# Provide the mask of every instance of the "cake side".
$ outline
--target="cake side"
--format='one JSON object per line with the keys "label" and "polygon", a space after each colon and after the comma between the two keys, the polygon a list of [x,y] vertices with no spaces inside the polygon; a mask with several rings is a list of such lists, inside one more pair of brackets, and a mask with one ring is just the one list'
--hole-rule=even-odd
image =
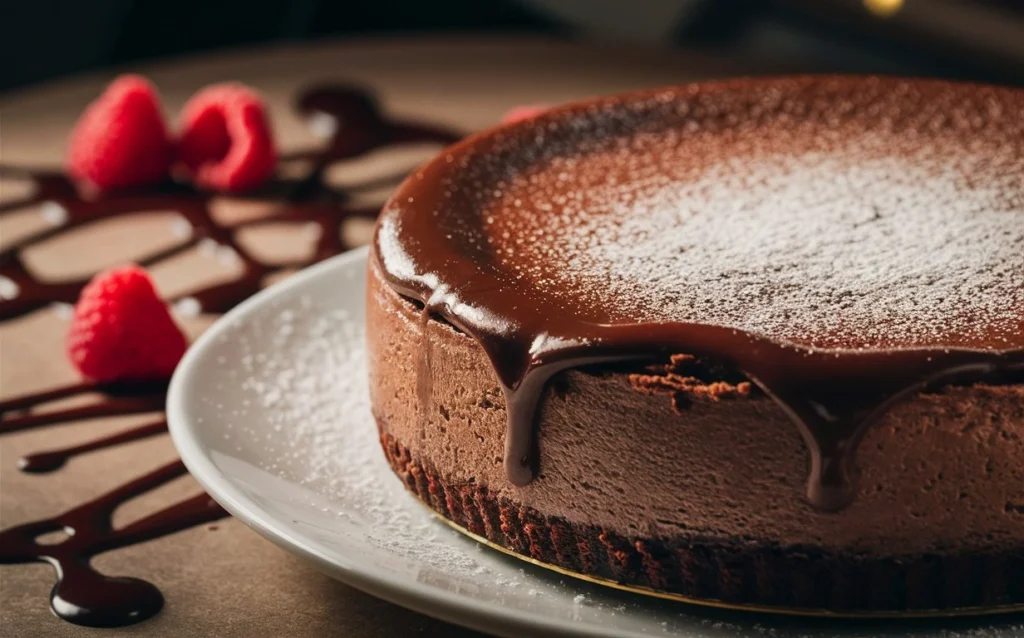
{"label": "cake side", "polygon": [[[375,259],[371,259],[368,293],[371,399],[388,459],[415,494],[452,521],[514,551],[570,570],[696,597],[748,603],[856,610],[990,606],[1024,601],[1024,385],[970,386],[917,395],[897,406],[869,430],[856,457],[861,489],[852,505],[838,514],[815,510],[804,497],[808,451],[786,416],[773,402],[755,392],[711,397],[707,385],[651,394],[651,376],[613,370],[564,372],[547,390],[536,430],[543,458],[558,460],[541,466],[536,480],[522,488],[511,486],[503,470],[504,400],[487,357],[476,341],[444,323],[425,319],[419,309],[382,282]],[[646,554],[676,557],[655,569]],[[568,531],[575,540],[567,545],[556,540]]]}
{"label": "cake side", "polygon": [[[555,511],[571,521],[594,522],[625,534],[644,532],[775,538],[787,544],[812,544],[886,554],[940,550],[951,545],[983,548],[994,543],[1024,547],[1024,430],[1024,389],[1023,385],[953,387],[905,400],[869,430],[856,455],[861,488],[851,507],[837,513],[824,513],[808,505],[803,491],[809,452],[784,413],[765,397],[754,394],[713,400],[694,390],[690,406],[679,408],[670,396],[637,389],[631,374],[572,370],[560,376],[547,391],[537,426],[539,443],[550,462],[541,465],[537,481],[521,488],[510,485],[501,467],[505,426],[504,399],[484,351],[473,339],[434,319],[424,324],[420,311],[382,282],[371,259],[368,339],[370,344],[372,400],[376,416],[388,424],[387,430],[415,453],[427,457],[442,476],[485,485],[494,495],[514,498],[543,511]],[[430,383],[418,378],[422,369]]]}

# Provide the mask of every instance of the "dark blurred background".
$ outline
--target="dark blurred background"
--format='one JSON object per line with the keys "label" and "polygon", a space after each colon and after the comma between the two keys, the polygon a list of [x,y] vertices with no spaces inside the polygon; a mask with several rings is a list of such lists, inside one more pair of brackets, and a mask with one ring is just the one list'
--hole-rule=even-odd
{"label": "dark blurred background", "polygon": [[800,69],[928,75],[1024,85],[1024,0],[297,0],[253,0],[244,3],[203,0],[0,0],[0,91],[83,71],[151,59],[248,45],[416,33],[517,32],[546,33],[570,37],[633,42],[647,46],[687,46],[713,49],[717,54],[779,61],[798,60]]}

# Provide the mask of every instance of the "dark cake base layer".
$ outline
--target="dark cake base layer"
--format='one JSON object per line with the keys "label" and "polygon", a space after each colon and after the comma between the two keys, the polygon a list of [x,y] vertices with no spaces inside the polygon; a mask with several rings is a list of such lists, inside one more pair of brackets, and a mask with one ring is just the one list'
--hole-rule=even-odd
{"label": "dark cake base layer", "polygon": [[390,465],[412,493],[439,514],[464,529],[510,551],[568,571],[699,600],[715,601],[740,606],[767,606],[797,610],[859,613],[914,612],[964,610],[984,611],[1024,606],[1024,553],[995,552],[952,555],[935,554],[881,558],[830,552],[814,547],[782,547],[763,543],[681,536],[677,538],[628,538],[596,526],[573,524],[508,499],[493,497],[483,485],[449,483],[386,431],[381,434],[381,443]]}

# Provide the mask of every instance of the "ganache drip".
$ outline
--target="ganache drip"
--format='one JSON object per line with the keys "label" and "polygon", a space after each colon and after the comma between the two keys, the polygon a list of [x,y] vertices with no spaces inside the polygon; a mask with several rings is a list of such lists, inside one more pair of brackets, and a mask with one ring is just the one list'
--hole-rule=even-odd
{"label": "ganache drip", "polygon": [[[1024,150],[1005,141],[1024,139],[1021,123],[1009,115],[1024,110],[1024,91],[906,80],[805,78],[717,83],[604,99],[554,110],[535,119],[474,137],[456,145],[408,179],[384,208],[374,241],[374,266],[393,289],[476,339],[489,357],[505,395],[508,422],[503,463],[510,483],[524,487],[539,471],[537,420],[547,381],[562,370],[591,364],[689,354],[724,365],[748,377],[794,421],[810,453],[807,499],[818,509],[831,512],[847,507],[857,494],[855,451],[866,430],[896,404],[919,391],[953,383],[1016,382],[1024,369],[1024,308],[1013,307],[1021,298],[1024,253],[1012,247],[1024,234],[1006,215],[1024,215]],[[685,288],[662,290],[682,252],[701,248],[670,237],[642,215],[658,213],[683,229],[701,214],[699,202],[663,196],[673,181],[697,180],[716,163],[738,172],[764,156],[768,181],[786,160],[779,139],[800,148],[812,168],[846,158],[843,139],[868,146],[862,172],[832,176],[850,182],[899,153],[921,156],[939,138],[959,144],[977,143],[982,126],[1003,155],[979,154],[981,170],[1001,172],[999,203],[1009,206],[986,232],[977,231],[984,248],[1001,249],[1009,278],[993,282],[1009,291],[1010,298],[962,299],[963,315],[947,319],[960,330],[954,339],[921,318],[921,337],[901,323],[925,313],[923,306],[905,316],[873,318],[868,307],[853,326],[834,326],[805,342],[737,322],[708,323],[657,316],[668,295],[687,296]],[[950,229],[918,227],[910,239],[890,240],[892,224],[882,217],[913,205],[895,194],[893,210],[856,211],[844,232],[859,242],[871,232],[898,245],[934,233],[958,250]],[[758,228],[732,227],[719,240],[749,246],[753,270],[721,274],[726,280],[759,272]],[[824,260],[821,274],[832,278],[837,264],[861,258],[842,242],[822,243],[803,260],[834,250],[835,262]],[[591,274],[578,263],[595,263],[595,253],[613,256],[600,284],[577,284]],[[621,247],[630,240],[668,253],[661,263]],[[839,304],[814,309],[823,324],[842,320],[841,294]],[[770,292],[759,291],[750,309],[782,303]],[[662,298],[630,297],[630,287],[656,289]],[[801,280],[795,280],[788,302],[801,311]],[[967,196],[955,191],[943,204],[958,215],[957,200]],[[942,185],[956,178],[938,171],[925,177]],[[876,260],[911,259],[906,254],[871,255]],[[948,258],[972,265],[971,256],[949,253]],[[805,184],[803,192],[821,192],[825,185]],[[640,274],[619,279],[617,266]],[[708,200],[727,214],[729,201]],[[756,189],[761,176],[751,175],[745,186]],[[781,240],[805,237],[799,227]],[[793,268],[790,258],[768,267]],[[897,135],[908,144],[889,149]],[[889,343],[875,336],[888,327]],[[602,205],[611,221],[600,225]],[[870,294],[900,294],[875,287]],[[765,326],[786,325],[772,316]],[[785,172],[778,182],[790,189]],[[873,222],[881,231],[862,230]],[[689,174],[679,164],[694,164]]]}

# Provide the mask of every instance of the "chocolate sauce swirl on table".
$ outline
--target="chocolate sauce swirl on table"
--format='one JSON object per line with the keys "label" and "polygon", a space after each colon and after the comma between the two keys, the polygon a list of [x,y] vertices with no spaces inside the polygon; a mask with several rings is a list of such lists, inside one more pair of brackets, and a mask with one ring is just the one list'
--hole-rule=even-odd
{"label": "chocolate sauce swirl on table", "polygon": [[[30,179],[35,190],[25,198],[0,204],[0,217],[43,202],[61,208],[61,222],[5,247],[0,253],[0,278],[17,293],[0,300],[0,321],[11,320],[58,302],[73,303],[87,279],[65,282],[48,282],[35,277],[22,259],[22,250],[96,221],[151,211],[177,211],[193,229],[187,241],[139,260],[150,267],[184,252],[206,238],[234,250],[244,268],[236,280],[188,292],[171,301],[193,298],[202,312],[222,313],[259,290],[268,276],[286,268],[302,268],[352,248],[343,241],[340,228],[347,218],[375,219],[380,208],[350,206],[351,192],[397,181],[399,175],[341,190],[325,182],[325,171],[335,163],[359,157],[379,148],[410,143],[450,144],[461,136],[447,129],[387,118],[367,91],[349,86],[322,85],[301,91],[295,104],[298,112],[327,133],[322,146],[284,155],[280,162],[309,162],[306,175],[295,179],[275,178],[257,191],[234,199],[280,204],[269,216],[228,226],[216,223],[209,206],[218,195],[173,183],[139,191],[86,195],[61,171],[0,165],[0,176]],[[115,530],[110,519],[116,507],[187,472],[181,461],[173,461],[108,493],[51,518],[26,523],[0,531],[0,565],[44,561],[56,568],[58,580],[51,593],[51,608],[57,616],[77,624],[98,627],[122,626],[140,622],[159,612],[164,598],[155,586],[138,578],[105,576],[88,564],[96,554],[154,539],[225,517],[227,513],[205,494],[197,495]],[[0,401],[0,434],[118,415],[163,412],[167,382],[136,384],[81,383]],[[311,258],[293,263],[264,263],[250,254],[235,240],[238,229],[282,222],[314,223],[320,232]],[[71,457],[166,432],[163,414],[135,427],[79,445],[29,454],[18,465],[25,472],[50,472],[63,466]],[[68,409],[35,411],[51,402],[88,393],[101,395],[100,401]],[[41,543],[39,537],[63,530],[69,538],[55,544]]]}
{"label": "chocolate sauce swirl on table", "polygon": [[[89,560],[96,554],[158,538],[191,527],[220,519],[228,514],[206,494],[199,494],[154,513],[117,530],[111,526],[114,509],[127,501],[186,473],[183,462],[175,460],[110,492],[52,518],[32,522],[4,530],[0,536],[0,563],[17,563],[40,560],[50,563],[57,570],[58,579],[51,593],[51,607],[58,616],[73,623],[94,627],[111,627],[131,624],[153,616],[163,606],[163,596],[152,583],[132,577],[112,577],[101,574],[89,565]],[[42,544],[36,539],[45,534],[62,531],[68,534],[68,539],[56,544]]]}
{"label": "chocolate sauce swirl on table", "polygon": [[[588,364],[692,354],[742,372],[791,417],[811,453],[806,497],[820,511],[838,511],[856,497],[855,451],[866,430],[897,402],[919,391],[951,383],[1002,382],[1024,378],[1023,250],[1024,193],[1024,92],[1011,89],[904,80],[807,78],[725,82],[611,98],[558,109],[531,121],[474,136],[453,147],[407,179],[385,207],[374,241],[374,259],[384,278],[398,293],[423,303],[425,313],[438,316],[476,339],[488,355],[505,394],[508,417],[504,465],[510,483],[525,486],[538,472],[536,420],[546,383],[559,371]],[[995,223],[980,249],[998,248],[1008,261],[1007,299],[983,290],[931,326],[925,307],[896,316],[844,315],[841,290],[813,312],[803,307],[822,295],[813,276],[831,277],[837,265],[861,258],[846,247],[823,244],[820,251],[834,250],[837,259],[790,283],[798,292],[795,301],[782,301],[784,290],[761,292],[744,306],[734,298],[711,299],[708,322],[685,304],[712,281],[671,287],[683,253],[702,249],[686,243],[688,230],[711,205],[728,208],[728,199],[758,186],[761,175],[752,175],[734,191],[716,194],[713,171],[697,200],[664,196],[674,185],[700,179],[718,163],[741,174],[761,160],[767,180],[789,154],[802,154],[809,167],[847,159],[847,144],[868,146],[862,167],[855,156],[826,182],[799,184],[807,194],[841,188],[868,167],[899,168],[892,158],[906,156],[905,166],[928,166],[930,145],[941,142],[977,154],[984,170],[1010,180],[1003,196],[1009,207]],[[772,216],[709,238],[735,244],[769,231],[805,201],[784,199]],[[837,324],[800,337],[782,322],[755,319],[765,306],[781,317],[790,311]],[[841,231],[856,239],[858,224],[883,223],[883,233],[892,234],[890,218],[916,205],[896,199],[892,210],[878,209]],[[734,270],[720,274],[723,282],[749,273],[757,280],[771,273],[740,253]],[[632,241],[669,253],[658,262],[622,247]],[[879,263],[918,257],[909,247],[907,253],[875,256]],[[859,189],[886,189],[884,181],[855,187],[847,198],[856,203]],[[907,245],[944,229],[920,227]],[[765,268],[784,270],[800,266],[788,257]],[[643,216],[667,215],[674,220],[665,229]],[[712,259],[693,264],[694,272],[719,266]],[[962,196],[957,191],[944,205],[952,211]],[[756,256],[765,247],[750,241],[748,251]],[[869,294],[905,292],[875,286]],[[611,253],[607,266],[593,256]],[[987,139],[994,151],[974,145]],[[927,179],[953,180],[939,172]],[[633,279],[615,268],[633,269]]]}

